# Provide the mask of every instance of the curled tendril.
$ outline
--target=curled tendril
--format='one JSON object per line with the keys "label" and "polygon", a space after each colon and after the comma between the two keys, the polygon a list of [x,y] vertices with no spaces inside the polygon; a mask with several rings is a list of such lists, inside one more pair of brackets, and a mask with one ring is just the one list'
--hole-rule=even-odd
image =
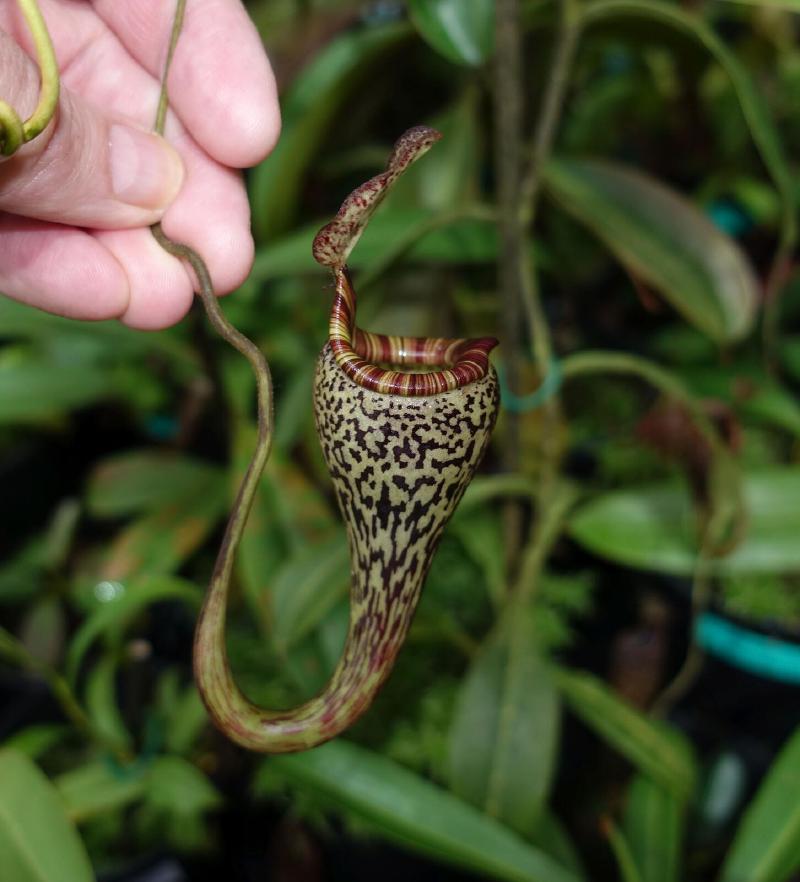
{"label": "curled tendril", "polygon": [[32,36],[36,51],[40,73],[41,83],[38,103],[32,115],[24,122],[14,108],[7,101],[0,100],[0,155],[11,156],[24,144],[34,139],[45,129],[54,116],[58,102],[60,89],[60,79],[56,57],[47,27],[36,0],[16,0]]}

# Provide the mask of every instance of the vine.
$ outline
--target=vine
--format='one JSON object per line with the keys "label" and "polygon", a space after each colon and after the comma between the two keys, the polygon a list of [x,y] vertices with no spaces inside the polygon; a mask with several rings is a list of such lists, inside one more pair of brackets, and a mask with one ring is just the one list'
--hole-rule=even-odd
{"label": "vine", "polygon": [[41,81],[39,99],[36,108],[28,119],[23,121],[18,112],[7,102],[0,99],[0,154],[7,157],[12,155],[22,146],[42,133],[54,117],[58,104],[60,89],[60,80],[57,61],[51,39],[47,27],[36,0],[17,0],[18,6],[23,14],[35,46]]}

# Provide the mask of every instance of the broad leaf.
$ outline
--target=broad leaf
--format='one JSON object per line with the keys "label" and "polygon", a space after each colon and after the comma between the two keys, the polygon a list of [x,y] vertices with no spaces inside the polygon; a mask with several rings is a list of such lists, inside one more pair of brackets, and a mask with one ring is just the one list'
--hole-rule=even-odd
{"label": "broad leaf", "polygon": [[455,793],[524,835],[530,835],[547,797],[554,770],[559,729],[559,702],[551,671],[538,650],[532,610],[516,610],[488,639],[473,663],[461,688],[450,736],[450,785]]}
{"label": "broad leaf", "polygon": [[720,875],[720,882],[787,882],[800,868],[800,767],[800,728],[789,739],[772,765],[758,791],[748,807],[738,829],[730,852]]}
{"label": "broad leaf", "polygon": [[117,698],[116,681],[117,661],[113,654],[106,654],[93,666],[86,679],[86,710],[97,730],[112,743],[126,750],[130,750],[132,739],[123,720]]}
{"label": "broad leaf", "polygon": [[[349,259],[351,269],[370,270],[396,252],[399,243],[404,246],[403,257],[411,263],[483,264],[493,262],[498,254],[496,225],[488,220],[455,217],[452,211],[435,212],[424,208],[404,208],[388,206],[373,218]],[[252,273],[255,279],[264,280],[302,273],[319,273],[321,268],[314,260],[308,244],[319,229],[319,222],[303,227],[257,251]]]}
{"label": "broad leaf", "polygon": [[185,759],[175,756],[161,756],[154,760],[148,774],[146,794],[149,804],[176,815],[189,815],[206,812],[219,806],[222,801],[222,797],[203,772]]}
{"label": "broad leaf", "polygon": [[0,297],[0,326],[4,337],[38,342],[45,351],[49,348],[63,349],[66,341],[72,351],[95,356],[101,354],[116,358],[122,356],[127,358],[151,356],[154,351],[171,358],[188,370],[196,372],[198,368],[198,357],[191,347],[178,339],[179,331],[173,329],[145,334],[125,326],[116,320],[87,322],[60,317],[5,297]]}
{"label": "broad leaf", "polygon": [[189,583],[175,578],[159,578],[132,588],[126,588],[120,585],[115,586],[119,589],[84,621],[73,637],[68,650],[66,667],[68,678],[74,682],[84,655],[95,640],[102,635],[117,635],[137,615],[150,605],[167,600],[182,600],[194,607],[199,605],[201,597],[196,587]]}
{"label": "broad leaf", "polygon": [[682,852],[686,811],[685,803],[661,785],[641,773],[635,777],[630,787],[623,825],[623,829],[642,882],[681,882]]}
{"label": "broad leaf", "polygon": [[753,325],[758,301],[758,282],[746,257],[733,240],[723,233],[691,203],[656,180],[642,173],[614,163],[594,160],[553,160],[545,167],[545,184],[550,195],[564,208],[589,227],[633,274],[659,290],[686,319],[714,339],[721,342],[736,340],[747,334]]}
{"label": "broad leaf", "polygon": [[339,37],[318,54],[297,78],[282,102],[283,130],[279,143],[268,159],[254,171],[251,177],[251,199],[254,227],[259,239],[270,239],[290,226],[300,200],[300,189],[308,167],[318,150],[329,127],[333,124],[357,84],[369,73],[370,69],[409,36],[411,30],[406,26],[391,25],[350,31]]}
{"label": "broad leaf", "polygon": [[64,803],[51,783],[38,768],[25,756],[12,750],[0,750],[0,875],[9,882],[93,882],[94,878],[89,860],[82,843],[67,816]]}
{"label": "broad leaf", "polygon": [[681,372],[689,388],[700,397],[721,399],[731,404],[738,412],[752,420],[775,426],[796,435],[800,435],[800,404],[793,393],[755,364],[738,363],[732,366],[718,366],[687,369]]}
{"label": "broad leaf", "polygon": [[504,604],[507,581],[503,524],[494,511],[486,509],[471,510],[467,508],[454,517],[448,528],[448,534],[457,538],[466,553],[475,563],[481,569],[489,596],[494,606],[499,609]]}
{"label": "broad leaf", "polygon": [[[569,523],[570,535],[580,544],[595,554],[628,566],[686,576],[692,575],[698,563],[696,520],[688,488],[679,484],[654,484],[605,494],[580,507]],[[708,559],[704,565],[711,572],[723,574],[800,572],[800,546],[796,540],[800,529],[800,468],[777,467],[744,476],[743,493],[746,516],[746,533],[742,542],[729,554],[720,558]]]}
{"label": "broad leaf", "polygon": [[[749,131],[782,201],[782,238],[785,245],[795,241],[797,232],[794,177],[788,163],[777,128],[765,101],[758,91],[747,69],[717,35],[700,17],[691,14],[673,4],[657,0],[601,0],[586,5],[584,16],[585,23],[612,17],[625,16],[646,18],[682,32],[703,45],[723,68],[730,79],[736,94]],[[795,0],[785,0],[785,2],[795,4]],[[762,6],[764,0],[755,0]]]}
{"label": "broad leaf", "polygon": [[0,424],[27,422],[38,422],[55,418],[75,409],[109,398],[115,389],[107,373],[100,371],[93,365],[77,363],[62,364],[51,358],[37,358],[30,355],[21,360],[4,359],[0,364]]}
{"label": "broad leaf", "polygon": [[392,205],[396,207],[401,205],[420,206],[434,211],[449,212],[477,197],[480,192],[480,180],[482,133],[478,110],[478,92],[468,88],[462,96],[444,111],[428,121],[432,127],[442,133],[442,140],[425,160],[409,169],[395,187],[392,197]]}
{"label": "broad leaf", "polygon": [[191,493],[133,521],[118,533],[87,576],[97,581],[122,582],[165,575],[174,572],[199,548],[225,511],[228,499],[227,489],[223,482],[214,481],[212,487],[193,489]]}
{"label": "broad leaf", "polygon": [[80,823],[113,810],[120,809],[142,798],[145,792],[146,770],[138,765],[127,768],[114,766],[109,760],[91,762],[60,775],[54,782],[66,806],[69,817],[76,823]]}
{"label": "broad leaf", "polygon": [[557,672],[557,683],[570,709],[586,724],[644,773],[648,775],[679,799],[685,800],[692,794],[695,782],[695,770],[691,755],[676,733],[651,720],[616,696],[604,682],[588,674],[559,668]]}
{"label": "broad leaf", "polygon": [[3,741],[3,748],[12,749],[24,754],[31,759],[36,760],[69,735],[72,731],[68,725],[62,724],[40,724],[28,726]]}
{"label": "broad leaf", "polygon": [[181,501],[188,496],[201,496],[209,493],[219,495],[225,491],[223,471],[212,464],[187,457],[156,451],[133,451],[116,455],[100,462],[91,473],[87,488],[87,503],[90,513],[96,517],[116,517],[156,510],[162,506]]}
{"label": "broad leaf", "polygon": [[409,0],[409,9],[413,22],[426,41],[435,49],[450,61],[467,66],[476,66],[487,60],[494,48],[494,25],[495,5],[494,0]]}
{"label": "broad leaf", "polygon": [[301,549],[276,572],[271,588],[273,607],[273,626],[276,645],[284,653],[317,625],[333,607],[338,599],[347,593],[351,580],[347,540],[341,530],[332,539],[318,545]]}
{"label": "broad leaf", "polygon": [[508,882],[578,882],[582,877],[566,869],[538,849],[528,844],[497,822],[445,791],[375,753],[344,741],[337,741],[301,754],[275,756],[266,761],[265,770],[343,807],[370,828],[392,840],[448,861]]}

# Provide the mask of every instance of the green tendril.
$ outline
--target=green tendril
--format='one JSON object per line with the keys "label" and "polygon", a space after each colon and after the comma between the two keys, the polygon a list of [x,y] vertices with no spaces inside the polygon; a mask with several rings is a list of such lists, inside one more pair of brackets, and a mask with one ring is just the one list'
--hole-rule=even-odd
{"label": "green tendril", "polygon": [[60,89],[60,80],[56,56],[45,21],[35,0],[16,0],[32,36],[36,51],[41,83],[38,103],[32,115],[24,123],[15,109],[5,101],[0,101],[0,155],[11,156],[24,144],[34,139],[48,126],[54,115],[58,104]]}
{"label": "green tendril", "polygon": [[[252,368],[256,383],[258,434],[255,449],[231,511],[198,625],[194,656],[195,672],[204,700],[212,714],[227,703],[229,687],[227,683],[205,686],[220,667],[227,669],[227,658],[224,645],[224,629],[225,609],[236,553],[271,448],[273,433],[272,379],[268,363],[257,346],[229,322],[220,308],[208,269],[202,257],[187,245],[173,241],[164,232],[160,224],[151,227],[154,238],[165,251],[189,264],[196,275],[198,293],[209,321],[220,336],[247,359]],[[167,85],[169,71],[184,19],[186,0],[177,0],[171,35],[163,72],[159,102],[154,127],[156,133],[163,136],[169,100]],[[202,644],[202,636],[207,630],[219,637],[210,653]]]}

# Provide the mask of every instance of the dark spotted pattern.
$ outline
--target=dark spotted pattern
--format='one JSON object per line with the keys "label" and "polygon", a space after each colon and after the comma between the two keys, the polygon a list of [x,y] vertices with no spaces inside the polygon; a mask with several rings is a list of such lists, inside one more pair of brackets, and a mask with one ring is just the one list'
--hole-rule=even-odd
{"label": "dark spotted pattern", "polygon": [[315,387],[315,415],[321,444],[348,531],[353,577],[350,632],[342,659],[324,695],[325,704],[320,735],[326,739],[345,727],[367,707],[390,670],[407,633],[425,578],[442,531],[470,481],[487,448],[496,417],[499,396],[496,377],[492,368],[482,380],[435,396],[410,398],[376,393],[355,384],[337,365],[328,345],[319,358]]}

